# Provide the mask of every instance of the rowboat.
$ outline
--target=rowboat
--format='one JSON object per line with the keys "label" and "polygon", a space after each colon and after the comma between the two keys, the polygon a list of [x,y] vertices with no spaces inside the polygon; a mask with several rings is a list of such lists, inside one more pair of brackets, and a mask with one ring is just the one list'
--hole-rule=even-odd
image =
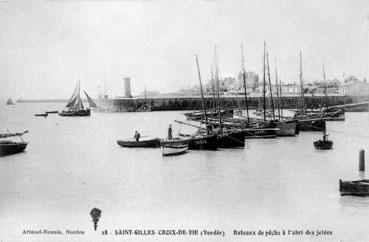
{"label": "rowboat", "polygon": [[171,156],[178,155],[186,153],[189,147],[188,145],[184,144],[179,144],[177,145],[163,145],[162,148],[162,152],[163,156]]}
{"label": "rowboat", "polygon": [[136,147],[147,148],[155,148],[160,147],[160,141],[158,138],[154,138],[154,139],[143,140],[137,141],[132,139],[122,140],[117,140],[117,142],[120,146],[124,147],[128,147],[132,148]]}
{"label": "rowboat", "polygon": [[316,141],[313,143],[315,148],[324,150],[331,149],[332,149],[333,143],[333,141],[329,140],[328,139],[328,135],[325,130],[323,136],[323,140],[320,140]]}
{"label": "rowboat", "polygon": [[18,142],[7,140],[3,140],[5,141],[0,141],[0,156],[10,155],[22,152],[24,151],[28,143],[27,143],[23,141],[22,142]]}
{"label": "rowboat", "polygon": [[48,113],[43,113],[45,114],[35,114],[35,116],[43,117],[47,117],[48,115]]}
{"label": "rowboat", "polygon": [[339,180],[339,189],[342,196],[344,195],[363,196],[369,196],[369,180],[365,180],[349,181],[345,181]]}
{"label": "rowboat", "polygon": [[44,113],[49,114],[59,113],[57,112],[59,111],[47,111]]}

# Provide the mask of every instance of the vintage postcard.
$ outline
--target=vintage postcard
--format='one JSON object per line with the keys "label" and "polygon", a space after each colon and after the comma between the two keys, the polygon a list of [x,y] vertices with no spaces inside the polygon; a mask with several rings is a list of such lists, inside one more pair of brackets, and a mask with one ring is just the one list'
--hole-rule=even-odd
{"label": "vintage postcard", "polygon": [[189,0],[65,0],[0,0],[0,241],[323,241],[369,241],[369,180],[367,176],[369,143],[369,2],[364,0],[297,1],[289,0]]}

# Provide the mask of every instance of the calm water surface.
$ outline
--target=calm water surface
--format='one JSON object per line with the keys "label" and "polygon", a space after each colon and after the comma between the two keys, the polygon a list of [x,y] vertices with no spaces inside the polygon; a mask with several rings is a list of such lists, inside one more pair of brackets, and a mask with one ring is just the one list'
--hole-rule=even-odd
{"label": "calm water surface", "polygon": [[[333,231],[333,237],[272,237],[268,239],[278,241],[369,240],[369,198],[340,197],[338,179],[358,179],[366,176],[358,173],[358,151],[362,148],[369,152],[369,113],[346,113],[346,122],[327,122],[330,137],[334,142],[334,150],[320,151],[314,149],[312,142],[322,137],[320,133],[306,132],[294,137],[265,140],[246,140],[245,149],[228,149],[216,151],[190,151],[184,155],[176,157],[162,157],[161,149],[131,149],[118,146],[116,140],[133,136],[135,129],[145,136],[166,137],[168,123],[173,123],[174,131],[191,132],[191,128],[174,124],[173,119],[184,119],[182,112],[116,113],[102,113],[92,112],[91,117],[67,118],[53,114],[46,118],[34,117],[35,113],[60,109],[64,104],[18,104],[14,106],[0,106],[1,129],[15,131],[30,130],[23,138],[29,143],[25,153],[0,158],[0,235],[3,241],[36,241],[91,240],[102,241],[106,239],[119,241],[144,240],[170,240],[195,241],[207,239],[200,237],[103,237],[100,230],[129,229],[219,229],[227,233],[226,240],[251,241],[251,237],[232,237],[233,229],[251,230],[288,229],[307,230],[325,229]],[[23,229],[75,229],[84,230],[86,234],[82,237],[68,236],[46,236],[22,235]],[[94,207],[100,208],[103,213],[95,233],[89,212]],[[209,242],[220,238],[208,237]]]}

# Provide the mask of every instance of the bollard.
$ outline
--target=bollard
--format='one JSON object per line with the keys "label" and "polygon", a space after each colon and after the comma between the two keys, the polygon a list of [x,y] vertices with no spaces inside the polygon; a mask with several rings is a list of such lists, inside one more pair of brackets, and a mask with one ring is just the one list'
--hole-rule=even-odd
{"label": "bollard", "polygon": [[364,150],[360,150],[359,157],[359,171],[365,171],[365,152]]}

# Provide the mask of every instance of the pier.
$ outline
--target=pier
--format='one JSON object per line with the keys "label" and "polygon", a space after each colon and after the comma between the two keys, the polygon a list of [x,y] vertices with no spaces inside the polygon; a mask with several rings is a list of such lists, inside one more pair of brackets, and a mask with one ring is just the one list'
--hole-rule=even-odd
{"label": "pier", "polygon": [[[145,102],[145,98],[124,98],[102,99],[97,99],[98,111],[119,112],[134,112],[136,111],[145,104],[150,107],[152,111],[160,111],[201,110],[201,96],[174,96],[172,97],[154,97],[146,98],[146,104]],[[369,96],[347,96],[333,95],[328,97],[329,106],[335,106],[339,105],[346,111],[369,111]],[[221,107],[227,109],[234,109],[239,108],[243,109],[245,106],[245,98],[241,95],[239,96],[221,96],[220,101]],[[280,101],[282,108],[289,109],[298,109],[299,105],[299,96],[286,96],[280,99],[274,99],[277,108],[279,105]],[[305,97],[307,108],[317,108],[325,106],[325,96],[307,96]],[[262,97],[255,96],[247,98],[249,107],[253,109],[262,107]],[[207,108],[212,108],[212,96],[205,96],[205,104]],[[269,99],[266,102],[268,108]]]}

